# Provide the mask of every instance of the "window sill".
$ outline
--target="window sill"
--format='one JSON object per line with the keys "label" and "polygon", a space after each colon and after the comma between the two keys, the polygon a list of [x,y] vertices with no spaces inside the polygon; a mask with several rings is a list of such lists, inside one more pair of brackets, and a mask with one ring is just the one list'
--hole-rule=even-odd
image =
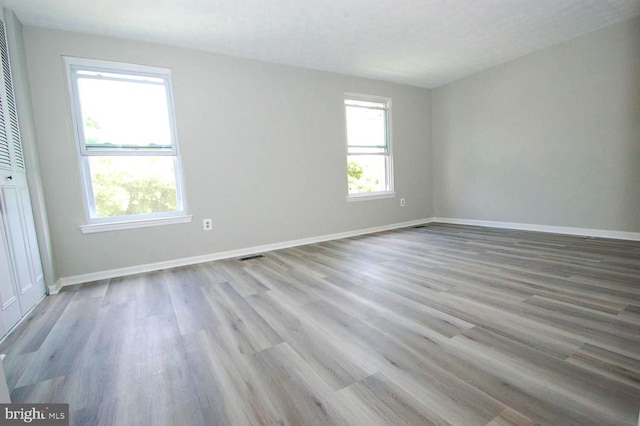
{"label": "window sill", "polygon": [[348,195],[347,200],[348,202],[352,202],[372,200],[380,199],[393,198],[396,196],[396,192],[390,191],[389,192],[385,192],[367,193]]}
{"label": "window sill", "polygon": [[160,218],[123,221],[119,222],[101,223],[83,225],[79,226],[84,235],[85,234],[111,231],[147,227],[158,226],[182,223],[188,223],[192,221],[192,215]]}

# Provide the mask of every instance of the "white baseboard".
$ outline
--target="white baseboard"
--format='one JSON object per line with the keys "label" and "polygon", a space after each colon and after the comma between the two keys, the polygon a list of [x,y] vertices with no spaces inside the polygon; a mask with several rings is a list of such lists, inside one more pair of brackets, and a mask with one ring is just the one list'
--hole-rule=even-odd
{"label": "white baseboard", "polygon": [[47,289],[48,295],[53,295],[58,294],[61,289],[63,285],[62,284],[63,278],[59,278],[54,284],[48,285],[47,284]]}
{"label": "white baseboard", "polygon": [[582,228],[553,226],[507,222],[451,218],[434,217],[387,225],[288,241],[208,254],[204,255],[109,270],[60,278],[54,285],[48,286],[50,295],[57,294],[63,287],[77,284],[172,268],[219,260],[246,256],[275,250],[333,240],[429,223],[442,223],[468,225],[487,227],[584,236],[640,241],[640,233]]}
{"label": "white baseboard", "polygon": [[135,266],[114,269],[60,278],[54,285],[48,286],[50,295],[58,294],[62,287],[141,273],[149,272],[231,258],[242,257],[265,252],[326,241],[344,238],[424,224],[432,222],[432,219],[422,219],[351,231],[306,238],[227,251],[192,257]]}
{"label": "white baseboard", "polygon": [[632,232],[604,230],[585,228],[567,227],[507,222],[450,218],[435,217],[430,220],[430,222],[479,226],[485,227],[520,230],[581,236],[607,238],[637,241],[640,241],[640,232]]}

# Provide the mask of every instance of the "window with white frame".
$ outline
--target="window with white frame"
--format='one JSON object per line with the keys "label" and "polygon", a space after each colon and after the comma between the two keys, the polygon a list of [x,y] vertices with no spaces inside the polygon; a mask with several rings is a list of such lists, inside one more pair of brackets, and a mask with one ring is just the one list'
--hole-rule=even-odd
{"label": "window with white frame", "polygon": [[141,219],[155,219],[184,216],[185,208],[182,188],[180,160],[175,128],[171,79],[171,71],[167,69],[129,64],[65,57],[75,131],[84,184],[88,220],[90,224],[133,221]]}
{"label": "window with white frame", "polygon": [[393,192],[392,158],[390,138],[390,118],[391,100],[387,98],[349,94],[345,94],[345,101],[347,136],[347,166],[348,196],[353,197],[371,196],[389,194]]}

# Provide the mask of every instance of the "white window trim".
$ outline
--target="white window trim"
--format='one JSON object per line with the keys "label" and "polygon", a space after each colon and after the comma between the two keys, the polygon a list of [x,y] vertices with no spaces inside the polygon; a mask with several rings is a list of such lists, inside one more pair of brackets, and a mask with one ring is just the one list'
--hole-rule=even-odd
{"label": "white window trim", "polygon": [[354,202],[372,200],[393,198],[396,196],[396,192],[392,191],[380,191],[378,192],[364,193],[352,194],[347,197],[347,202]]}
{"label": "white window trim", "polygon": [[380,102],[384,102],[386,106],[387,131],[386,140],[388,153],[387,176],[388,181],[387,184],[389,190],[373,192],[349,194],[348,185],[346,189],[347,195],[347,202],[383,199],[395,197],[394,174],[393,165],[392,132],[392,99],[389,97],[374,95],[368,95],[351,92],[344,92],[342,106],[344,110],[345,124],[344,128],[345,132],[345,159],[349,154],[349,149],[346,116],[345,100],[349,99],[363,101]]}
{"label": "white window trim", "polygon": [[[177,136],[171,70],[167,68],[154,67],[142,65],[67,56],[63,56],[67,80],[67,84],[77,156],[81,174],[83,206],[86,223],[79,226],[84,234],[89,233],[191,222],[192,216],[187,214],[187,202],[183,184],[180,149]],[[178,206],[182,208],[175,211],[144,215],[122,216],[110,218],[93,218],[91,209],[95,209],[89,167],[89,157],[95,155],[114,155],[113,151],[99,150],[86,151],[81,123],[81,114],[77,86],[71,69],[75,67],[94,69],[98,71],[109,72],[140,74],[164,78],[169,112],[169,122],[172,140],[172,147],[170,151],[149,151],[131,152],[121,151],[115,155],[164,156],[171,156],[175,157],[174,166]]]}
{"label": "white window trim", "polygon": [[83,234],[87,234],[94,233],[137,228],[158,226],[183,223],[188,223],[192,221],[192,215],[179,215],[181,216],[150,219],[146,219],[100,223],[81,225],[80,228]]}

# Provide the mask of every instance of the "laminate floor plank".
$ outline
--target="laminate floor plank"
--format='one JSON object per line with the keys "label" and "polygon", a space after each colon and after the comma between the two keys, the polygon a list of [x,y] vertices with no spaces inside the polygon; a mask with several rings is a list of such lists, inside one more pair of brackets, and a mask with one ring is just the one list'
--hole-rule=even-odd
{"label": "laminate floor plank", "polygon": [[45,298],[40,304],[38,309],[32,310],[22,322],[21,326],[8,336],[3,343],[4,352],[9,359],[21,355],[37,351],[49,334],[59,318],[65,311],[70,301],[74,298],[74,294],[65,292],[54,298]]}
{"label": "laminate floor plank", "polygon": [[197,399],[192,397],[193,387],[191,381],[190,372],[180,365],[175,368],[163,370],[136,383],[128,392],[119,394],[116,398],[105,398],[97,405],[76,410],[71,405],[70,423],[76,425],[132,425],[136,426],[155,425],[178,425],[191,424],[195,425],[218,424],[209,422],[205,419]]}
{"label": "laminate floor plank", "polygon": [[447,337],[452,337],[474,326],[473,324],[451,315],[388,291],[374,288],[358,290],[356,295],[382,307],[386,310],[394,312],[396,314]]}
{"label": "laminate floor plank", "polygon": [[636,282],[626,283],[615,281],[606,281],[584,276],[573,276],[569,279],[577,285],[586,290],[597,291],[601,289],[604,294],[611,295],[615,295],[626,298],[626,301],[639,300],[638,296],[640,296],[640,287],[639,289]]}
{"label": "laminate floor plank", "polygon": [[249,360],[254,370],[263,372],[259,377],[260,382],[267,390],[265,396],[276,409],[278,423],[294,425],[304,424],[323,425],[336,425],[345,424],[345,419],[335,407],[329,401],[334,391],[321,380],[291,348],[287,343],[282,343],[273,347],[252,355]]}
{"label": "laminate floor plank", "polygon": [[440,295],[439,301],[453,309],[455,309],[458,317],[468,317],[470,322],[474,318],[476,324],[511,339],[515,342],[522,343],[560,358],[566,359],[585,343],[580,337],[575,334],[505,310],[488,305],[467,297],[463,297],[450,293]]}
{"label": "laminate floor plank", "polygon": [[[141,290],[140,286],[136,285],[139,282],[144,282],[144,275],[137,276],[135,275],[130,277],[120,277],[109,280],[105,293],[102,297],[98,298],[101,302],[101,306],[107,306],[111,304],[121,304],[134,301],[138,299],[138,294]],[[81,290],[75,290],[76,293]]]}
{"label": "laminate floor plank", "polygon": [[343,399],[352,408],[346,411],[347,415],[353,414],[353,418],[349,419],[351,424],[376,425],[449,425],[449,423],[424,407],[420,401],[381,373],[377,373],[362,380],[338,392],[339,398]]}
{"label": "laminate floor plank", "polygon": [[226,328],[233,336],[236,346],[241,354],[247,354],[257,352],[282,342],[282,339],[261,316],[257,314],[253,308],[227,282],[208,287],[202,290],[205,297],[218,313],[221,323],[220,327]]}
{"label": "laminate floor plank", "polygon": [[441,290],[435,287],[423,282],[422,283],[407,277],[401,274],[393,274],[375,273],[375,283],[378,288],[385,290],[407,299],[412,300],[423,305],[428,306],[428,301],[436,297]]}
{"label": "laminate floor plank", "polygon": [[351,299],[353,295],[353,290],[358,285],[356,281],[350,280],[348,282],[353,284],[349,292],[342,287],[329,282],[326,278],[319,278],[316,276],[307,274],[306,271],[294,268],[288,271],[287,276],[291,278],[290,283],[299,293],[307,296],[303,299],[299,299],[301,304],[312,303],[316,301],[329,299],[332,300]]}
{"label": "laminate floor plank", "polygon": [[567,324],[567,328],[580,330],[580,326],[609,335],[615,332],[616,337],[621,337],[634,342],[640,345],[640,325],[626,322],[620,320],[617,315],[606,313],[561,301],[535,295],[525,301],[526,306],[522,306],[523,309],[527,309],[532,313],[536,312],[540,315],[548,317],[553,314],[553,321],[556,326],[560,320]]}
{"label": "laminate floor plank", "polygon": [[417,289],[419,290],[418,286],[430,289],[434,291],[439,292],[450,290],[456,287],[456,284],[451,282],[448,278],[441,277],[437,277],[432,274],[422,272],[408,267],[400,262],[394,262],[389,264],[388,264],[382,272],[376,271],[376,276],[387,281],[391,284],[398,281],[407,282],[413,285]]}
{"label": "laminate floor plank", "polygon": [[534,424],[533,420],[509,408],[501,412],[500,415],[493,419],[487,426],[526,426]]}
{"label": "laminate floor plank", "polygon": [[580,366],[580,367],[604,376],[608,379],[621,382],[634,387],[640,390],[640,360],[636,359],[605,349],[588,344],[585,344],[582,348],[567,359],[567,362]]}
{"label": "laminate floor plank", "polygon": [[[308,261],[292,248],[287,250],[281,250],[270,253],[268,257],[264,263],[261,263],[261,266],[269,266],[272,271],[276,271],[280,274],[286,274],[289,270],[294,269],[301,271],[310,276],[313,276],[317,278],[325,278],[327,275],[323,268],[319,268],[314,265],[310,265]],[[288,268],[284,269],[282,267],[283,264],[288,266]],[[270,259],[275,259],[275,262]]]}
{"label": "laminate floor plank", "polygon": [[252,296],[249,301],[251,305],[277,332],[317,375],[323,379],[333,390],[339,390],[367,376],[369,373],[353,362],[340,345],[336,345],[329,335],[316,327],[309,321],[305,321],[299,313],[297,305],[291,306],[285,306],[280,303],[269,292]]}
{"label": "laminate floor plank", "polygon": [[183,337],[188,361],[194,376],[194,384],[190,394],[197,401],[208,424],[230,425],[235,424],[278,424],[278,413],[267,397],[268,390],[257,380],[258,374],[245,356],[238,350],[229,334],[218,328],[203,330]]}
{"label": "laminate floor plank", "polygon": [[57,320],[39,349],[29,361],[16,385],[18,387],[61,376],[65,376],[73,370],[82,349],[86,344],[91,333],[96,320],[100,304],[99,298],[79,301],[70,301],[62,314]]}
{"label": "laminate floor plank", "polygon": [[[586,372],[579,376],[575,375],[575,370],[565,363],[552,357],[542,356],[536,358],[536,364],[532,364],[532,358],[523,355],[532,351],[523,345],[509,344],[509,349],[496,349],[498,343],[486,344],[479,340],[476,334],[473,339],[460,334],[451,340],[452,348],[458,349],[459,356],[474,359],[478,367],[486,372],[490,372],[507,383],[514,389],[530,395],[541,402],[533,406],[515,407],[518,411],[536,418],[544,418],[548,424],[580,424],[585,425],[624,424],[632,420],[631,416],[621,414],[634,412],[638,397],[637,392],[629,393],[634,388],[627,386],[619,386],[611,388],[599,381],[597,376],[590,377]],[[483,333],[487,336],[492,336],[498,341],[505,339],[492,333]]]}
{"label": "laminate floor plank", "polygon": [[163,272],[155,272],[153,273],[145,274],[142,278],[136,300],[133,304],[135,311],[135,317],[141,319],[151,316],[164,314],[173,310],[172,302],[167,281],[167,275]]}
{"label": "laminate floor plank", "polygon": [[531,288],[533,294],[544,296],[554,299],[561,300],[565,300],[576,305],[596,308],[602,310],[618,310],[628,305],[630,297],[634,297],[634,294],[618,287],[609,286],[607,282],[603,282],[603,286],[584,285],[578,278],[574,277],[567,279],[548,278],[544,279],[525,272],[521,273],[503,272],[497,280],[506,280],[516,286],[522,286]]}
{"label": "laminate floor plank", "polygon": [[[220,322],[219,318],[205,298],[202,290],[202,286],[207,284],[201,281],[206,278],[201,274],[191,273],[184,271],[172,272],[168,279],[168,287],[174,314],[177,320],[180,330],[183,335],[204,329],[217,326]],[[190,280],[191,277],[197,277],[197,281],[193,283]]]}
{"label": "laminate floor plank", "polygon": [[71,425],[420,425],[636,425],[640,408],[640,242],[592,238],[457,225],[431,224],[272,251],[251,259],[231,259],[65,287],[60,294],[45,298],[0,345],[13,402],[69,403]]}
{"label": "laminate floor plank", "polygon": [[[363,347],[370,348],[369,359],[377,365],[379,370],[399,383],[412,394],[427,401],[430,413],[453,424],[485,424],[504,408],[499,402],[438,365],[431,362],[408,344],[402,342],[397,334],[391,335],[365,323],[359,323],[357,333],[351,333],[353,340]],[[309,307],[310,312],[323,323],[335,327],[344,328],[349,323],[358,321],[326,304],[316,304]]]}
{"label": "laminate floor plank", "polygon": [[282,293],[295,302],[301,304],[311,303],[317,300],[316,296],[308,292],[301,290],[301,286],[296,283],[288,274],[272,268],[267,265],[259,265],[247,269],[248,273],[253,276],[271,290],[276,290]]}
{"label": "laminate floor plank", "polygon": [[135,311],[135,305],[131,303],[109,304],[98,311],[96,321],[84,347],[80,350],[73,370],[66,375],[64,383],[60,390],[68,403],[76,409],[97,405],[105,398],[114,398],[120,391],[121,370],[127,369],[126,378],[130,378],[135,367],[128,353],[136,343],[132,332],[136,326]]}
{"label": "laminate floor plank", "polygon": [[70,396],[67,392],[68,387],[66,384],[67,380],[65,376],[59,376],[54,378],[40,381],[26,386],[12,388],[10,395],[12,402],[21,401],[45,401],[48,403],[68,403]]}
{"label": "laminate floor plank", "polygon": [[640,321],[640,305],[630,304],[621,312],[617,315],[621,320],[629,322],[633,324],[638,324]]}
{"label": "laminate floor plank", "polygon": [[105,280],[101,280],[83,284],[79,284],[70,286],[64,290],[71,291],[75,290],[73,296],[73,300],[82,300],[92,298],[101,297],[105,296],[109,286],[110,280],[106,279]]}
{"label": "laminate floor plank", "polygon": [[32,360],[37,354],[37,352],[30,352],[30,353],[19,355],[7,356],[4,361],[7,365],[11,365],[11,368],[5,368],[5,374],[9,390],[15,389],[20,378],[24,375]]}
{"label": "laminate floor plank", "polygon": [[226,283],[227,281],[242,297],[262,292],[267,291],[268,287],[246,271],[244,267],[252,265],[251,261],[245,262],[241,262],[237,260],[227,260],[219,263],[218,268]]}

